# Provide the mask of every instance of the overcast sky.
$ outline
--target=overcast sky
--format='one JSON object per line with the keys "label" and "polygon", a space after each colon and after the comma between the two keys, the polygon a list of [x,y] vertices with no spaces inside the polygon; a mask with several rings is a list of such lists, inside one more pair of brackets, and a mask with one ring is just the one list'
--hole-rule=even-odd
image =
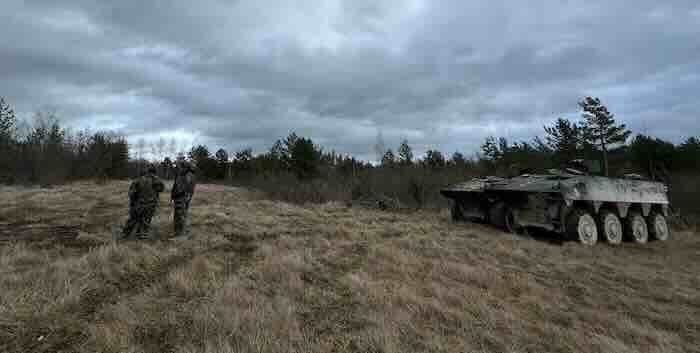
{"label": "overcast sky", "polygon": [[38,109],[53,108],[65,124],[74,128],[113,129],[127,136],[132,141],[176,136],[185,143],[201,143],[233,151],[249,146],[259,153],[293,130],[330,149],[372,160],[378,132],[393,149],[405,137],[419,154],[430,148],[472,154],[487,135],[504,136],[514,140],[532,138],[557,117],[579,118],[577,102],[584,95],[599,96],[612,112],[636,132],[644,132],[677,141],[700,133],[700,3],[696,0],[612,0],[475,1],[453,0],[288,0],[111,1],[3,0],[0,11],[0,93],[24,119]]}

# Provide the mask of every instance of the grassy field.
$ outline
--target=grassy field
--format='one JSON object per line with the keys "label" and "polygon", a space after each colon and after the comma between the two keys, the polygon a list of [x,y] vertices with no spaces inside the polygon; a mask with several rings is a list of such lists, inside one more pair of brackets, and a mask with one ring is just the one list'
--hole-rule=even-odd
{"label": "grassy field", "polygon": [[171,213],[164,194],[154,231],[158,240],[115,243],[111,237],[126,219],[126,181],[106,184],[80,183],[49,189],[0,187],[0,352],[531,352],[700,352],[700,238],[694,230],[675,231],[672,241],[635,245],[584,247],[576,243],[527,238],[501,233],[481,224],[451,224],[447,212],[388,213],[336,204],[298,206],[264,200],[254,193],[242,189],[202,185],[195,196],[192,211],[193,239],[178,244],[164,240],[171,235]]}

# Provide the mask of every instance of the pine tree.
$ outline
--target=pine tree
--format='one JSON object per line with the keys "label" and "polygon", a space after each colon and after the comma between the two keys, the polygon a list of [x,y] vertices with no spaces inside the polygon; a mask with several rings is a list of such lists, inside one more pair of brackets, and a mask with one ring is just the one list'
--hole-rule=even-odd
{"label": "pine tree", "polygon": [[509,148],[507,139],[501,137],[497,139],[493,136],[489,136],[482,145],[481,148],[482,155],[488,160],[495,163],[501,160],[506,153],[508,152]]}
{"label": "pine tree", "polygon": [[235,159],[236,169],[242,171],[248,171],[252,169],[252,165],[253,155],[251,148],[246,148],[242,150],[235,153]]}
{"label": "pine tree", "polygon": [[391,167],[395,164],[396,160],[394,153],[391,149],[388,149],[384,154],[382,157],[381,162],[381,166],[384,167]]}
{"label": "pine tree", "polygon": [[631,160],[653,180],[658,180],[657,178],[667,177],[664,173],[673,167],[674,158],[677,154],[676,148],[672,143],[653,137],[639,134],[635,137],[630,144],[628,150],[628,154]]}
{"label": "pine tree", "polygon": [[547,145],[554,153],[554,158],[557,163],[561,163],[576,159],[580,151],[582,132],[580,127],[575,123],[563,118],[559,118],[552,127],[545,126],[544,129],[547,135],[546,137]]}
{"label": "pine tree", "polygon": [[678,159],[678,167],[689,170],[700,170],[700,138],[695,137],[691,137],[678,146],[678,154],[676,158]]}
{"label": "pine tree", "polygon": [[16,122],[16,118],[14,112],[9,105],[5,101],[1,96],[0,99],[0,144],[9,143],[13,138],[15,127]]}
{"label": "pine tree", "polygon": [[15,151],[16,144],[15,146],[14,136],[16,120],[14,113],[8,104],[5,103],[4,99],[0,96],[0,178],[4,178],[3,174],[9,172],[12,168],[11,166],[16,158]]}
{"label": "pine tree", "polygon": [[398,163],[402,165],[411,165],[413,161],[413,153],[412,148],[408,145],[408,141],[404,139],[401,143],[398,149]]}
{"label": "pine tree", "polygon": [[288,143],[289,161],[289,166],[299,179],[310,179],[318,175],[321,158],[323,151],[315,145],[310,138],[299,137],[293,134],[293,142]]}
{"label": "pine tree", "polygon": [[110,144],[111,164],[109,171],[109,177],[114,178],[128,178],[129,148],[127,141],[124,137],[116,137],[118,138],[113,138]]}
{"label": "pine tree", "polygon": [[444,167],[446,163],[446,161],[443,155],[440,151],[436,150],[428,150],[425,157],[424,162],[427,167],[434,169],[438,169]]}
{"label": "pine tree", "polygon": [[90,143],[88,155],[90,156],[92,166],[91,170],[92,176],[104,179],[113,174],[112,169],[112,157],[116,156],[111,152],[111,142],[107,136],[103,133],[96,133],[92,138]]}
{"label": "pine tree", "polygon": [[602,153],[604,173],[605,177],[609,175],[608,154],[608,147],[615,144],[624,143],[632,132],[627,129],[625,124],[617,124],[614,118],[614,114],[610,113],[605,105],[602,104],[599,98],[589,97],[585,97],[579,104],[583,111],[584,122],[582,128],[584,140],[600,149]]}
{"label": "pine tree", "polygon": [[215,153],[215,157],[217,165],[217,177],[222,179],[228,176],[229,158],[228,152],[222,148],[221,148]]}
{"label": "pine tree", "polygon": [[457,151],[452,154],[452,156],[450,162],[455,166],[459,168],[463,168],[465,167],[467,162],[465,156],[461,153]]}
{"label": "pine tree", "polygon": [[208,147],[200,144],[193,147],[188,154],[189,159],[196,165],[197,173],[206,179],[212,179],[217,177],[217,166],[216,161],[212,158],[210,153]]}

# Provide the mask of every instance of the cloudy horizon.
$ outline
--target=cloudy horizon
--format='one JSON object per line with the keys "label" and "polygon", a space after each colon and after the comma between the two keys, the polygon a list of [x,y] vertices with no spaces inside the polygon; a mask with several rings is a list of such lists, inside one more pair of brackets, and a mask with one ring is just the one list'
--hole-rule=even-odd
{"label": "cloudy horizon", "polygon": [[0,35],[0,93],[23,120],[39,109],[51,108],[66,126],[76,129],[109,129],[126,136],[132,144],[141,139],[152,141],[162,137],[234,151],[249,147],[260,153],[293,131],[309,137],[326,149],[373,160],[378,133],[388,147],[394,148],[406,138],[419,156],[428,149],[473,154],[488,135],[503,136],[513,140],[529,140],[544,133],[542,127],[561,117],[579,119],[578,102],[584,95],[598,96],[634,133],[646,133],[676,142],[700,133],[700,3],[691,0],[657,1],[542,1],[531,5],[499,1],[344,0],[286,2],[269,0],[247,1],[120,1],[116,2],[7,0],[0,15],[4,28]]}

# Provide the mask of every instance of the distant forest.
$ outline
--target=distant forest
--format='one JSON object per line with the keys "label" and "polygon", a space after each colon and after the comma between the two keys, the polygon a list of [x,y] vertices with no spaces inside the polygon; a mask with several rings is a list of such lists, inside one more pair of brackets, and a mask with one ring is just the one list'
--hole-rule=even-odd
{"label": "distant forest", "polygon": [[[612,176],[634,173],[667,183],[679,193],[698,195],[695,176],[700,174],[700,139],[692,136],[678,145],[653,136],[633,133],[610,112],[598,98],[586,97],[579,102],[582,118],[575,121],[563,117],[543,129],[543,137],[537,137],[530,141],[509,141],[502,137],[487,137],[475,157],[468,158],[461,152],[446,153],[430,149],[421,158],[416,157],[409,142],[405,140],[395,149],[378,146],[379,163],[375,165],[351,156],[328,151],[314,143],[311,138],[292,134],[275,142],[268,151],[255,155],[250,148],[231,153],[221,148],[214,152],[204,145],[193,146],[185,156],[196,164],[199,179],[255,187],[279,199],[296,202],[317,202],[382,197],[413,207],[437,206],[443,204],[436,190],[447,184],[462,180],[469,176],[488,175],[512,176],[525,171],[540,172],[559,167],[574,159],[596,160],[600,162],[600,174]],[[175,142],[167,143],[161,139],[152,145],[150,155],[159,157],[159,161],[146,161],[143,156],[146,145],[136,146],[136,156],[129,154],[130,147],[125,138],[110,132],[68,132],[52,113],[36,112],[33,126],[23,133],[18,133],[16,117],[9,103],[0,97],[0,183],[36,183],[44,185],[89,178],[108,179],[128,178],[137,175],[146,163],[155,163],[162,177],[173,177],[173,162],[176,157]],[[677,195],[678,200],[689,196]]]}

